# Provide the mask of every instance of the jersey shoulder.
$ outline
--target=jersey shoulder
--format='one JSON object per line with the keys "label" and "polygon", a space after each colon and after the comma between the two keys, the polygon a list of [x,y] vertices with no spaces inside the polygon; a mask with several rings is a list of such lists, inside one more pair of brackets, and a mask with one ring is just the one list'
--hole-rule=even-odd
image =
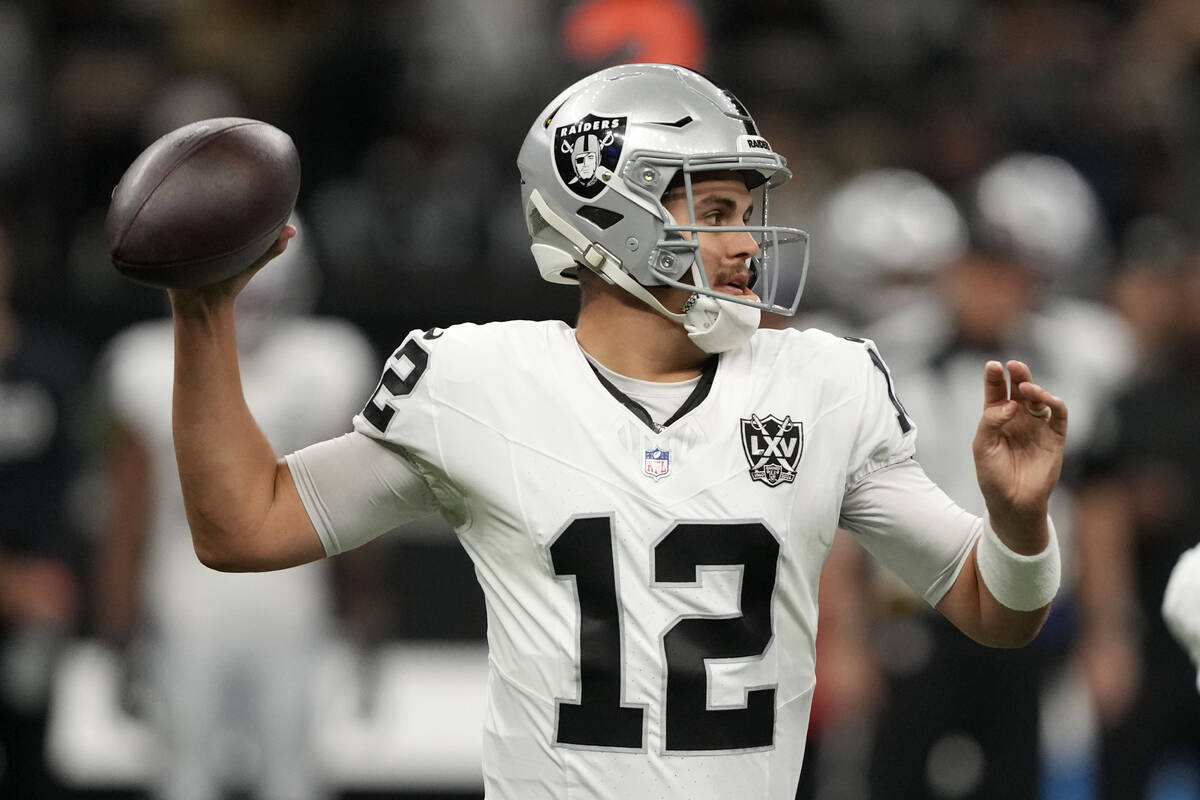
{"label": "jersey shoulder", "polygon": [[804,375],[806,380],[818,373],[823,380],[846,384],[846,388],[861,387],[863,381],[876,366],[875,359],[882,360],[872,340],[843,336],[815,328],[803,329],[786,328],[782,329],[760,329],[752,340],[754,368],[768,370],[774,374]]}
{"label": "jersey shoulder", "polygon": [[575,347],[572,330],[562,322],[505,321],[481,324],[465,323],[445,328],[412,331],[387,359],[383,375],[355,424],[368,435],[411,440],[427,433],[438,410],[451,409],[494,428],[502,424],[498,421],[525,415],[546,392],[540,388],[555,380],[559,365]]}
{"label": "jersey shoulder", "polygon": [[[815,398],[818,408],[831,410],[847,404],[856,410],[856,425],[873,425],[874,419],[896,420],[898,433],[908,438],[914,427],[896,392],[890,371],[873,340],[838,335],[814,328],[805,329],[760,330],[752,340],[753,362],[749,367],[754,384],[767,392],[781,387],[786,392],[804,393]],[[891,428],[889,422],[882,427]]]}
{"label": "jersey shoulder", "polygon": [[571,340],[572,332],[567,324],[557,321],[529,321],[519,320],[479,324],[464,323],[445,328],[435,328],[422,332],[414,331],[406,340],[404,347],[411,347],[413,343],[429,354],[430,377],[438,386],[465,381],[477,386],[485,382],[494,385],[512,380],[523,373],[544,373],[548,366],[547,359],[553,358],[562,342]]}
{"label": "jersey shoulder", "polygon": [[824,353],[829,350],[834,354],[843,354],[862,347],[867,340],[845,336],[817,328],[798,329],[794,328],[763,328],[758,330],[752,340],[756,347],[785,351],[801,351],[811,353]]}

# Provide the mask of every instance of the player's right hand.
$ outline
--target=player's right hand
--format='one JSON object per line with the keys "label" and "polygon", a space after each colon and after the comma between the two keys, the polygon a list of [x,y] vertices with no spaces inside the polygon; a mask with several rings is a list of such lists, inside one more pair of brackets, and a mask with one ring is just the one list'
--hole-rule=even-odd
{"label": "player's right hand", "polygon": [[245,270],[227,279],[211,285],[191,288],[168,288],[168,293],[173,311],[178,314],[210,313],[225,305],[232,305],[238,295],[257,272],[286,250],[289,240],[296,235],[297,229],[289,224],[284,227],[276,241],[268,251]]}

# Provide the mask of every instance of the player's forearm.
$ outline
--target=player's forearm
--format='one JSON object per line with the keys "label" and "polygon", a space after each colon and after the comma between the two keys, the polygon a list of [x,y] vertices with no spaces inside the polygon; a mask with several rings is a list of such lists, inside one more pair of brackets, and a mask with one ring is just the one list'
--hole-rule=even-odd
{"label": "player's forearm", "polygon": [[[1056,535],[1049,517],[1044,515],[1038,518],[1022,521],[1015,529],[1011,518],[1000,523],[987,517],[983,522],[984,526],[955,582],[938,606],[939,610],[968,636],[985,645],[996,647],[1020,647],[1030,642],[1039,632],[1049,613],[1050,604],[1059,587],[1059,554]],[[1033,551],[1030,543],[1043,542],[1040,550]]]}
{"label": "player's forearm", "polygon": [[988,588],[979,571],[976,549],[968,557],[956,582],[938,605],[938,610],[967,635],[979,643],[993,647],[1011,648],[1024,646],[1034,639],[1048,616],[1049,604],[1032,611],[1017,611],[999,602]]}
{"label": "player's forearm", "polygon": [[1029,643],[1037,636],[1049,615],[1050,603],[1032,611],[1021,611],[1012,609],[999,602],[988,588],[980,576],[978,580],[979,603],[980,641],[992,647],[1021,647]]}
{"label": "player's forearm", "polygon": [[985,630],[996,637],[999,646],[1023,645],[1035,636],[1048,616],[1050,603],[1059,589],[1060,573],[1057,539],[1045,507],[1039,505],[1029,513],[998,519],[990,514],[985,523],[985,532],[976,544],[975,565],[979,580],[980,608]]}
{"label": "player's forearm", "polygon": [[184,501],[197,555],[207,565],[226,569],[251,568],[238,564],[269,515],[275,489],[277,468],[276,455],[247,408],[240,382],[232,301],[207,307],[184,296],[173,299],[175,336],[175,370],[173,404],[173,435]]}

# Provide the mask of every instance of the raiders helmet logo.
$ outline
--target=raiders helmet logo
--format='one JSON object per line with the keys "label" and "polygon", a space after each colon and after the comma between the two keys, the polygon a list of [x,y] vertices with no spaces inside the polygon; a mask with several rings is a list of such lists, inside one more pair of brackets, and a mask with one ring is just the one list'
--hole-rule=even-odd
{"label": "raiders helmet logo", "polygon": [[752,414],[750,418],[740,420],[743,449],[749,465],[749,473],[753,481],[759,481],[771,487],[794,482],[799,461],[803,451],[803,422],[793,422],[788,415],[782,421],[772,414],[763,418]]}
{"label": "raiders helmet logo", "polygon": [[581,120],[558,127],[555,132],[554,151],[555,164],[560,179],[569,191],[584,199],[593,199],[605,189],[608,176],[615,170],[623,146],[627,117],[601,117],[590,114]]}

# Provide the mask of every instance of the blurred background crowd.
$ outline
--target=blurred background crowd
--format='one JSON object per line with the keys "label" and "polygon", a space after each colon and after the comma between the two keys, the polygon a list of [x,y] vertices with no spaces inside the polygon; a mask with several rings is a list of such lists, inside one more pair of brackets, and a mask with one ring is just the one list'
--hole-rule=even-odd
{"label": "blurred background crowd", "polygon": [[1029,649],[991,652],[969,642],[840,538],[823,581],[817,695],[801,798],[1200,800],[1200,712],[1195,673],[1157,612],[1171,565],[1200,538],[1200,110],[1200,3],[1191,0],[381,0],[0,0],[0,798],[477,798],[485,617],[469,563],[442,522],[421,522],[326,564],[265,577],[209,574],[191,555],[170,446],[171,335],[162,293],[125,282],[108,263],[102,226],[109,196],[127,165],[155,137],[197,118],[248,115],[292,134],[304,166],[294,246],[239,301],[243,374],[250,405],[280,453],[344,430],[373,387],[381,361],[410,329],[503,318],[574,318],[575,293],[537,280],[520,211],[515,156],[527,127],[548,99],[576,78],[612,62],[647,60],[691,65],[737,93],[796,176],[771,205],[775,220],[813,233],[812,267],[800,315],[784,323],[876,339],[920,433],[918,455],[926,470],[963,506],[982,513],[969,456],[986,358],[1021,358],[1072,410],[1068,461],[1053,510],[1064,549],[1065,583],[1046,630]]}

